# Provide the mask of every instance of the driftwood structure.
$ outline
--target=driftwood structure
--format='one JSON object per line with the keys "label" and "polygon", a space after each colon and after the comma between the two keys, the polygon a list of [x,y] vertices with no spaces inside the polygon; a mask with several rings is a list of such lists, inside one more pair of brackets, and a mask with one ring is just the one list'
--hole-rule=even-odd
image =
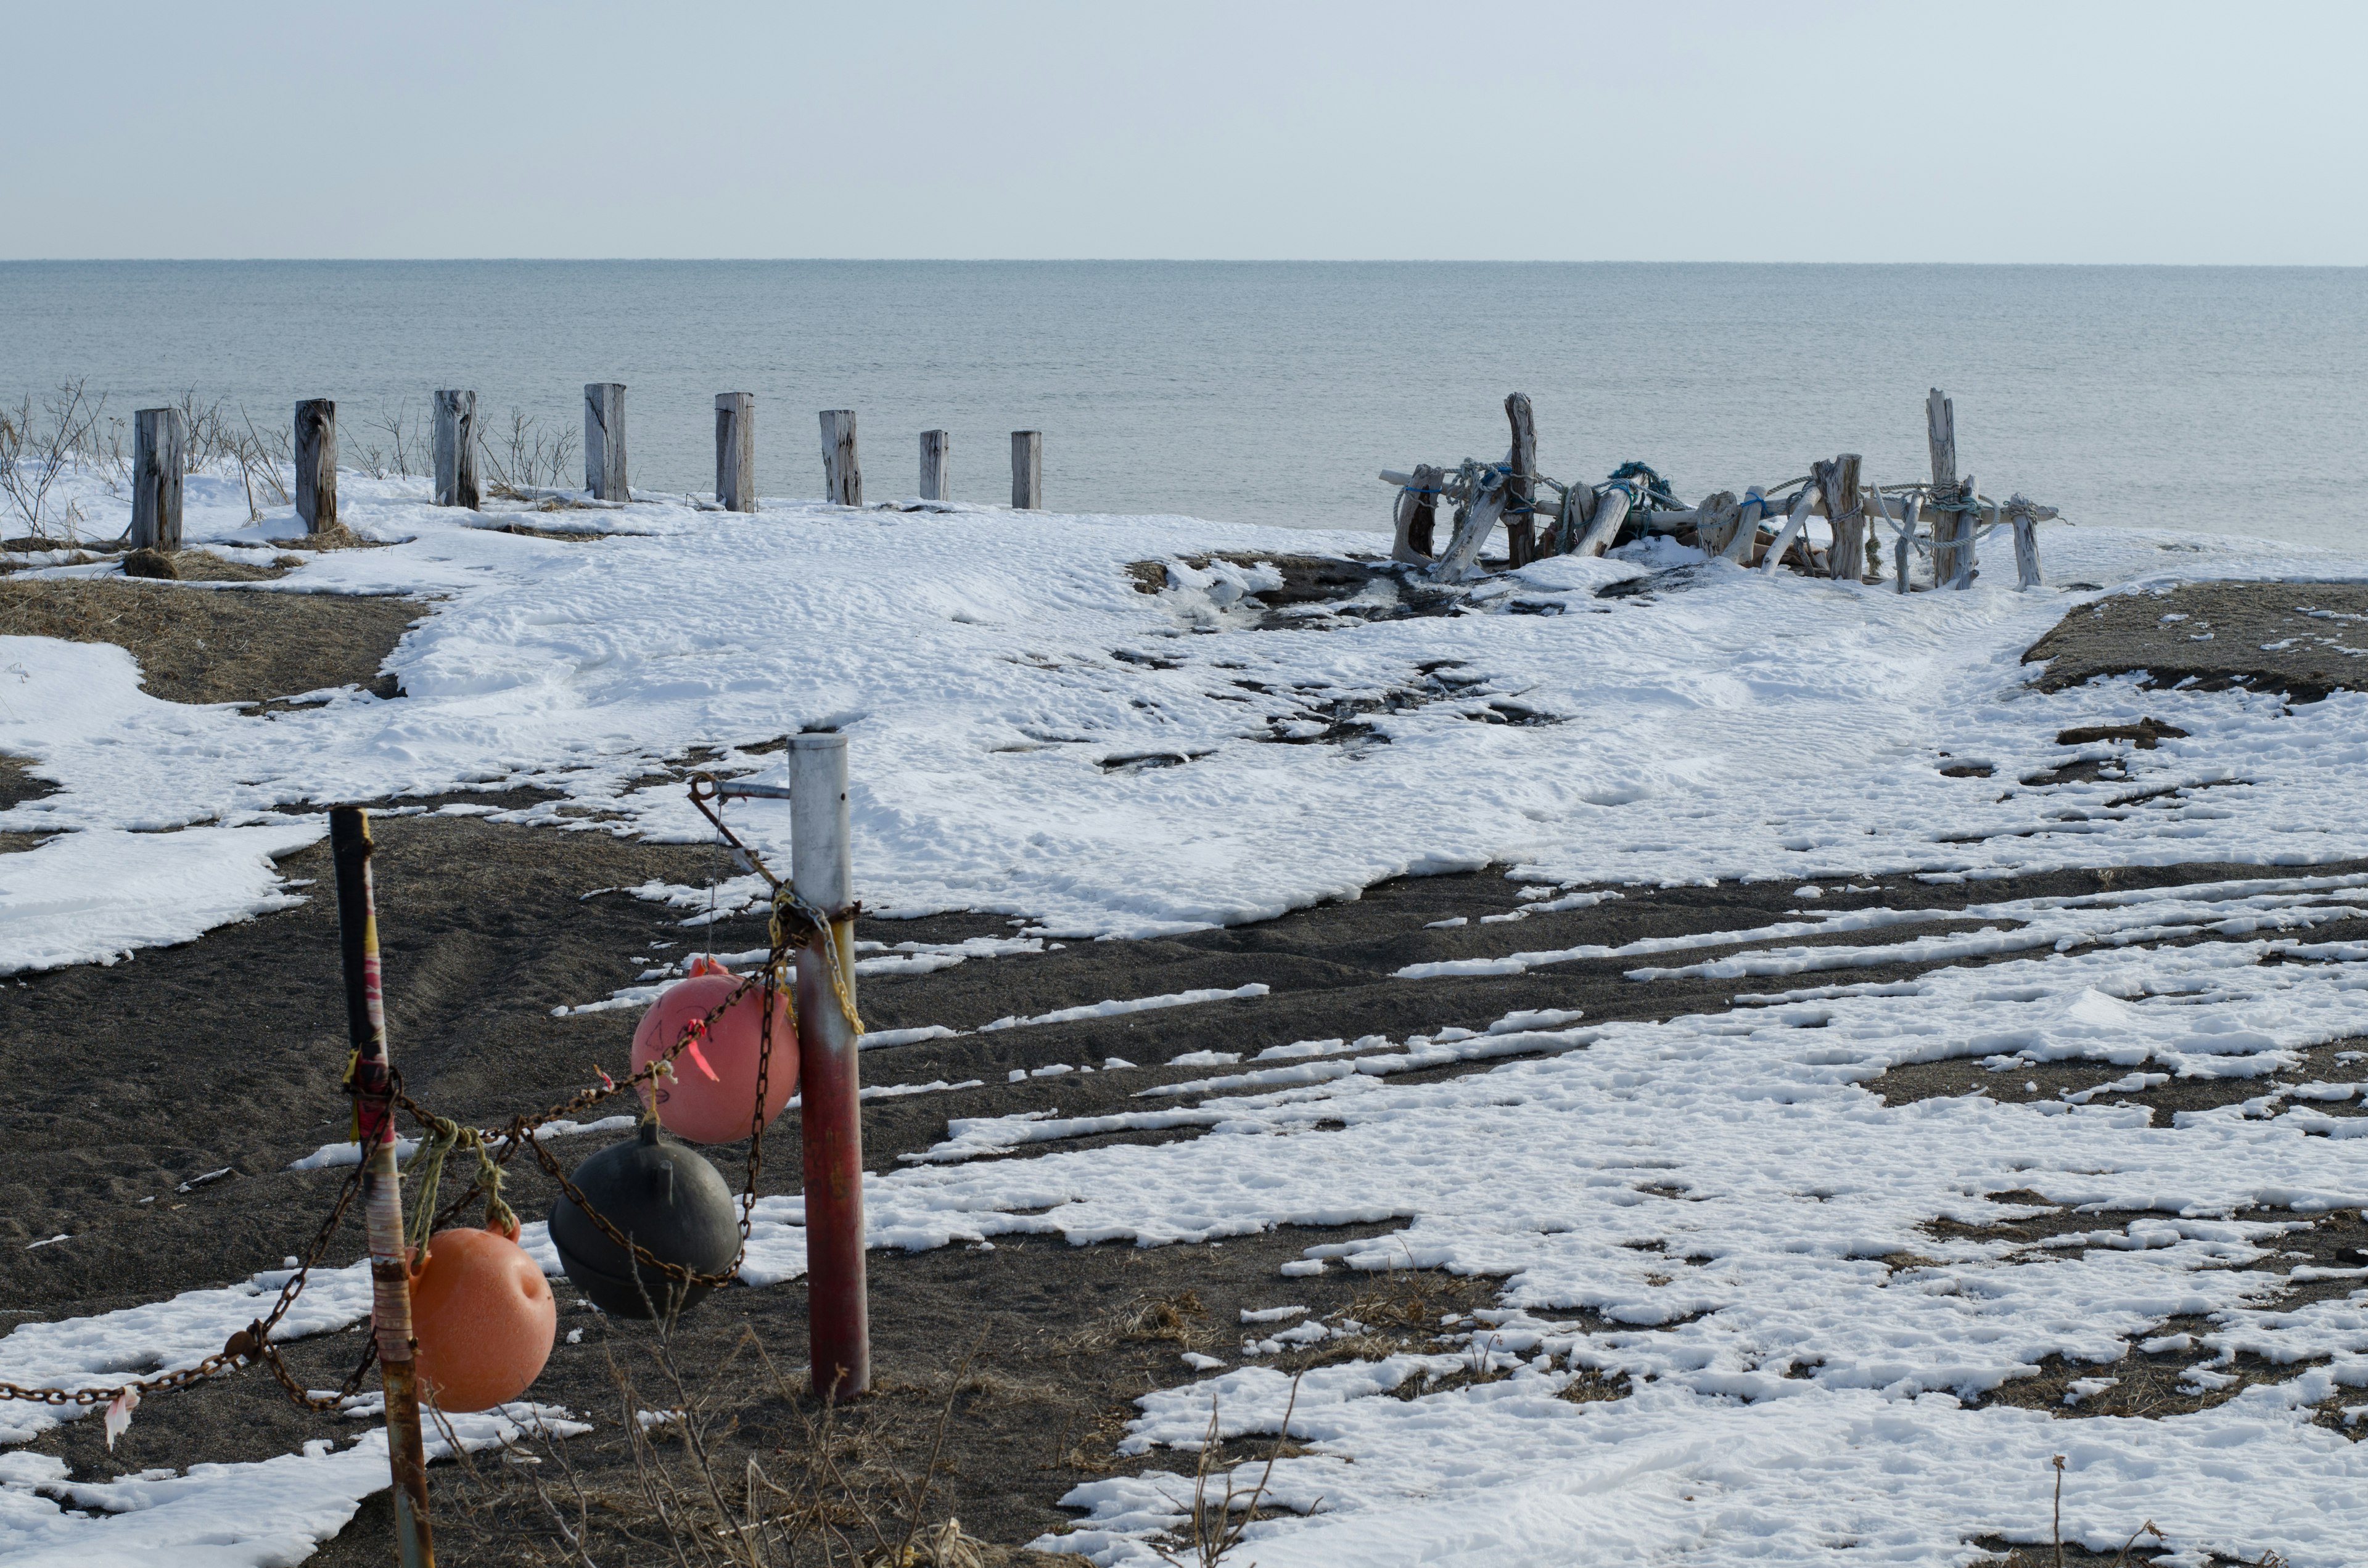
{"label": "driftwood structure", "polygon": [[[1736,494],[1722,490],[1688,507],[1656,471],[1642,462],[1622,463],[1603,483],[1564,483],[1537,472],[1535,422],[1530,398],[1517,392],[1505,400],[1511,441],[1505,460],[1382,472],[1383,482],[1397,486],[1393,559],[1424,567],[1440,581],[1460,581],[1472,572],[1498,523],[1505,525],[1508,568],[1554,554],[1600,555],[1626,538],[1663,533],[1719,558],[1771,572],[1786,565],[1811,574],[1868,583],[1881,580],[1880,528],[1890,531],[1896,589],[1910,592],[1918,558],[1932,562],[1931,587],[1969,588],[1975,577],[1979,542],[2001,527],[2011,530],[2021,588],[2041,584],[2035,524],[2058,517],[2057,510],[2015,494],[2001,502],[1977,493],[1972,477],[1958,474],[1952,403],[1936,388],[1926,403],[1931,480],[1877,485],[1862,482],[1861,455],[1850,452],[1811,463],[1808,474]],[[1812,517],[1828,522],[1829,540],[1818,548],[1806,536]],[[1441,506],[1452,508],[1449,536],[1443,546],[1436,538]]]}

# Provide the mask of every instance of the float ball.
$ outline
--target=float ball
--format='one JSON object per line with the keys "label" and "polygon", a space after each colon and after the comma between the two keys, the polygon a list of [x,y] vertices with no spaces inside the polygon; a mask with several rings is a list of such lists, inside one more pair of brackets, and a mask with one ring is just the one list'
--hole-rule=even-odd
{"label": "float ball", "polygon": [[[672,1059],[670,1076],[655,1085],[659,1118],[669,1131],[696,1143],[730,1143],[750,1136],[758,1062],[762,1051],[763,987],[756,984],[710,1026],[703,1022],[742,983],[714,965],[669,987],[646,1012],[635,1031],[631,1062],[635,1073],[666,1054],[688,1028],[696,1029],[690,1043]],[[790,990],[777,991],[764,1118],[768,1126],[777,1118],[796,1088],[799,1074],[799,1045]]]}
{"label": "float ball", "polygon": [[479,1412],[519,1398],[534,1381],[553,1348],[557,1306],[541,1267],[517,1244],[515,1222],[508,1232],[458,1227],[433,1234],[411,1288],[417,1378],[432,1403],[447,1413]]}
{"label": "float ball", "polygon": [[[704,1275],[719,1272],[730,1265],[739,1248],[737,1201],[720,1173],[696,1151],[661,1137],[657,1124],[644,1121],[635,1137],[591,1155],[573,1172],[572,1181],[591,1207],[655,1257]],[[634,1258],[610,1238],[564,1192],[550,1216],[549,1231],[569,1280],[601,1310],[620,1317],[641,1318],[689,1307],[707,1294],[710,1287],[685,1284]]]}

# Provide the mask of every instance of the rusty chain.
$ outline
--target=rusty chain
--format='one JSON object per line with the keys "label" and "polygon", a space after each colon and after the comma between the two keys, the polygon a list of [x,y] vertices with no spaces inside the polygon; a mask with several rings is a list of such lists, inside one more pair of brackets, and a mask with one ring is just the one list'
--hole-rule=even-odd
{"label": "rusty chain", "polygon": [[[845,983],[826,915],[801,900],[708,808],[699,790],[703,781],[713,797],[717,782],[710,774],[697,774],[689,784],[692,801],[775,891],[768,930],[772,945],[760,973],[748,975],[702,1017],[688,1022],[667,1051],[621,1080],[608,1079],[534,1116],[515,1115],[498,1134],[504,1146],[493,1164],[506,1166],[524,1144],[564,1193],[609,1240],[628,1251],[636,1262],[679,1284],[716,1287],[735,1278],[745,1259],[761,1173],[775,1017],[785,963],[794,951],[821,937],[836,998],[858,1034],[862,1028]],[[739,1245],[726,1268],[710,1275],[656,1257],[591,1205],[535,1134],[540,1128],[600,1105],[630,1087],[648,1085],[655,1116],[657,1080],[671,1074],[677,1057],[761,982],[763,1009],[757,1080],[738,1224]],[[0,1401],[87,1408],[122,1397],[180,1390],[258,1362],[272,1373],[294,1403],[320,1413],[336,1409],[358,1392],[377,1356],[374,1338],[337,1392],[316,1397],[294,1376],[269,1334],[293,1305],[359,1191],[365,1162],[358,1160],[324,1221],[268,1312],[232,1335],[222,1349],[187,1369],[117,1385],[75,1390],[24,1386],[0,1380]],[[385,1101],[402,1108],[423,1131],[432,1130],[437,1117],[404,1092],[399,1074],[391,1074]],[[461,1195],[438,1211],[430,1228],[438,1228],[474,1203],[484,1187],[482,1171]]]}

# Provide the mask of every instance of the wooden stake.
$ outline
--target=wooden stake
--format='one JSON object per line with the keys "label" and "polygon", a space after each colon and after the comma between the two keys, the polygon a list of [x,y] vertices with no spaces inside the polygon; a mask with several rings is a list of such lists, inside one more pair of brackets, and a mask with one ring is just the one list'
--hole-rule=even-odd
{"label": "wooden stake", "polygon": [[294,509],[310,532],[316,534],[337,525],[336,403],[324,398],[298,402],[294,411],[293,449],[295,472]]}
{"label": "wooden stake", "polygon": [[[1939,388],[1932,388],[1928,398],[1928,443],[1935,501],[1953,500],[1958,493],[1957,458],[1952,403]],[[1958,575],[1956,524],[1965,514],[1938,510],[1933,529],[1935,586],[1952,584]]]}
{"label": "wooden stake", "polygon": [[819,416],[825,483],[825,502],[838,506],[855,507],[862,506],[862,483],[858,457],[855,410],[823,410]]}
{"label": "wooden stake", "polygon": [[131,512],[129,538],[132,549],[151,549],[168,553],[181,549],[186,427],[179,409],[168,407],[136,411],[134,417]]}
{"label": "wooden stake", "polygon": [[751,514],[757,510],[754,461],[754,393],[726,392],[715,394],[716,492],[719,505],[730,511]]}
{"label": "wooden stake", "polygon": [[411,1318],[409,1252],[404,1241],[401,1185],[391,1092],[391,1062],[384,1023],[382,974],[376,931],[367,812],[357,807],[336,807],[330,813],[332,855],[336,875],[342,963],[349,1039],[354,1053],[355,1127],[364,1163],[361,1189],[373,1287],[372,1325],[382,1377],[398,1558],[404,1568],[433,1568],[434,1560]]}
{"label": "wooden stake", "polygon": [[2041,585],[2042,579],[2037,550],[2034,519],[2029,509],[2018,509],[2012,514],[2011,528],[2019,577],[2019,588],[2024,590]]}
{"label": "wooden stake", "polygon": [[584,445],[586,489],[595,500],[630,502],[626,445],[625,385],[617,383],[586,383],[585,387]]}
{"label": "wooden stake", "polygon": [[1435,559],[1434,535],[1437,500],[1445,476],[1440,469],[1433,465],[1417,465],[1412,475],[1404,478],[1394,508],[1395,536],[1391,559],[1415,564],[1428,564]]}
{"label": "wooden stake", "polygon": [[1536,558],[1537,551],[1533,508],[1536,469],[1536,437],[1531,402],[1526,394],[1516,392],[1507,396],[1504,406],[1511,430],[1508,463],[1510,472],[1507,484],[1506,522],[1508,542],[1508,567],[1520,567]]}
{"label": "wooden stake", "polygon": [[1827,463],[1816,465],[1818,488],[1834,535],[1828,556],[1828,573],[1836,579],[1861,583],[1865,576],[1865,538],[1868,522],[1861,505],[1861,455],[1845,453]]}
{"label": "wooden stake", "polygon": [[476,440],[474,433],[475,392],[441,389],[434,393],[433,467],[434,471],[434,505],[476,510],[482,503],[476,463]]}
{"label": "wooden stake", "polygon": [[1920,494],[1908,495],[1904,503],[1900,536],[1895,546],[1895,558],[1897,593],[1903,596],[1910,592],[1910,577],[1916,549],[1914,542],[1919,524],[1923,498]]}
{"label": "wooden stake", "polygon": [[1041,509],[1042,505],[1042,432],[1035,429],[1011,432],[1012,479],[1012,506],[1016,509]]}
{"label": "wooden stake", "polygon": [[846,1013],[855,1006],[855,951],[847,744],[845,734],[800,734],[789,740],[791,804],[791,886],[799,898],[828,917],[846,1006],[835,990],[830,956],[818,942],[803,948],[796,961],[796,1003],[800,1037],[805,1239],[808,1276],[812,1386],[817,1394],[844,1399],[871,1389],[858,1039]]}
{"label": "wooden stake", "polygon": [[919,481],[918,496],[923,500],[948,501],[950,443],[950,433],[942,429],[922,431],[919,439]]}

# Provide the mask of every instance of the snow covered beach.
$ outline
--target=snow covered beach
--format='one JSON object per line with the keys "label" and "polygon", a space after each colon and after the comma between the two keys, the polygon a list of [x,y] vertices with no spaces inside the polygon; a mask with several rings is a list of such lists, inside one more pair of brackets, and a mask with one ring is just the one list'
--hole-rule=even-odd
{"label": "snow covered beach", "polygon": [[[103,643],[0,639],[0,748],[48,790],[0,812],[0,1005],[48,1028],[44,996],[132,995],[146,971],[319,913],[300,868],[329,801],[414,799],[479,835],[614,845],[639,862],[584,920],[636,921],[673,942],[625,967],[620,924],[598,987],[532,998],[548,1021],[523,1077],[554,1090],[581,1081],[584,1036],[632,1012],[548,1019],[663,976],[711,910],[695,820],[671,768],[762,768],[785,731],[843,728],[855,752],[859,881],[876,922],[866,935],[917,947],[868,982],[876,1025],[916,1033],[865,1058],[869,1082],[920,1091],[868,1121],[874,1240],[934,1260],[1024,1274],[1014,1240],[1174,1244],[1146,1256],[1171,1272],[1219,1243],[1278,1255],[1235,1290],[1244,1310],[1309,1309],[1175,1351],[1114,1448],[1197,1444],[1212,1399],[1229,1434],[1272,1433],[1304,1367],[1274,1498],[1287,1512],[1253,1531],[1255,1556],[1285,1562],[1630,1560],[1973,1562],[1978,1539],[2044,1540],[2050,1455],[2066,1454],[2066,1534],[2118,1544],[2146,1517],[2184,1563],[2273,1548],[2295,1563],[2368,1553],[2348,1418],[2368,1381],[2368,1322],[2350,1295],[2368,1196],[2347,1059],[2367,954],[2363,702],[2347,689],[2289,704],[2277,691],[2146,689],[2133,676],[2045,690],[2023,653],[2075,608],[2106,595],[2183,642],[2221,637],[2182,583],[2353,576],[2344,562],[2190,536],[2052,529],[2049,575],[2096,588],[1906,597],[1663,554],[1547,562],[1478,584],[1454,613],[1388,619],[1387,588],[1285,615],[1265,559],[1370,548],[1368,538],[1181,520],[772,506],[753,518],[655,501],[623,510],[437,513],[400,483],[349,491],[347,521],[387,547],[303,557],[286,575],[180,593],[392,594],[431,600],[386,665],[404,694],[245,711],[159,699],[125,651]],[[1173,1525],[1173,1452],[1064,1485],[1081,1527],[1041,1545],[1150,1562],[1144,1531]],[[144,1508],[77,1521],[55,1476],[12,1459],[0,1557],[92,1549],[129,1519],[154,1534],[198,1484]],[[1388,1267],[1487,1278],[1456,1317],[1383,1346],[1341,1282]],[[100,1380],[135,1330],[83,1312],[93,1326],[0,1338],[0,1377]],[[97,1298],[89,1283],[28,1295],[33,1269],[72,1267],[80,1213],[12,1204],[28,1252],[10,1303]],[[1353,964],[1336,940],[1321,960],[1244,933],[1309,930],[1383,879],[1510,867],[1370,899]],[[287,1165],[327,1138],[319,1085],[291,1085],[245,1153],[249,1176]],[[244,1278],[310,1224],[299,1183],[275,1175],[291,1211],[276,1230],[249,1218],[211,1275],[140,1298]],[[192,534],[229,558],[268,565],[292,524],[260,529],[192,481]],[[801,1268],[797,1200],[767,1200],[753,1276],[778,1284]],[[2292,611],[2351,659],[2357,587],[2294,588]],[[523,1085],[470,1059],[465,1041],[422,1039],[419,1069],[472,1084],[487,1105]],[[1112,1000],[1237,994],[990,1030]],[[728,879],[712,897],[734,949],[753,888]],[[770,853],[783,824],[750,805],[744,831]],[[261,1535],[219,1545],[221,1562],[268,1559]],[[2044,1381],[2062,1421],[2009,1396]],[[2164,1408],[2114,1403],[2151,1378]]]}

